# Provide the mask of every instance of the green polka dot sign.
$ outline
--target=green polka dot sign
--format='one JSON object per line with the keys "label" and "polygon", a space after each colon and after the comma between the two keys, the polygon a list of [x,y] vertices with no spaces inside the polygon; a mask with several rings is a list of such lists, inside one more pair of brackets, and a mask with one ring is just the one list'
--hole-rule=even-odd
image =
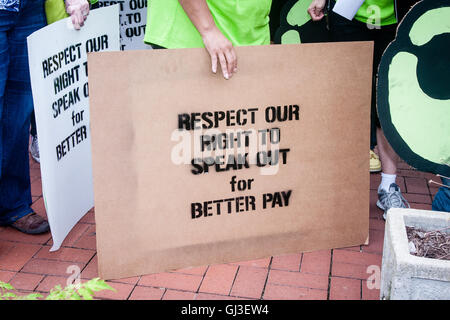
{"label": "green polka dot sign", "polygon": [[450,0],[425,0],[415,5],[399,25],[396,39],[390,45],[385,52],[380,65],[377,93],[379,119],[387,139],[399,156],[416,169],[443,175],[450,176]]}
{"label": "green polka dot sign", "polygon": [[311,0],[288,0],[281,10],[280,15],[280,25],[275,34],[274,41],[277,44],[292,44],[318,42],[326,42],[330,41],[329,37],[329,33],[326,27],[326,19],[322,19],[321,21],[314,22],[307,11],[310,4],[311,4]]}

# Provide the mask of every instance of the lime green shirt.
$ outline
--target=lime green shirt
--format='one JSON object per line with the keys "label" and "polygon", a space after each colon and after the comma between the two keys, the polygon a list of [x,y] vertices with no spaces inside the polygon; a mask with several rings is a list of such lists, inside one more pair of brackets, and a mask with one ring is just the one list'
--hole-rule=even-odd
{"label": "lime green shirt", "polygon": [[[270,43],[269,19],[269,14],[272,0],[206,0],[209,8],[217,26],[226,37],[231,41],[234,46],[251,45],[262,45]],[[147,22],[144,41],[167,48],[187,48],[204,47],[202,39],[199,33],[183,9],[178,0],[148,0],[148,7]]]}
{"label": "lime green shirt", "polygon": [[[52,23],[60,20],[69,16],[66,11],[65,5],[65,1],[63,0],[46,0],[45,3],[45,11],[48,25]],[[90,4],[94,4],[98,2],[98,0],[89,0]]]}
{"label": "lime green shirt", "polygon": [[[355,19],[359,21],[364,23],[368,23],[372,25],[379,25],[383,26],[397,23],[394,0],[366,0],[360,8],[356,14]],[[378,24],[374,19],[379,11],[380,15],[379,18],[380,23]],[[370,7],[372,6],[378,6],[376,7]]]}

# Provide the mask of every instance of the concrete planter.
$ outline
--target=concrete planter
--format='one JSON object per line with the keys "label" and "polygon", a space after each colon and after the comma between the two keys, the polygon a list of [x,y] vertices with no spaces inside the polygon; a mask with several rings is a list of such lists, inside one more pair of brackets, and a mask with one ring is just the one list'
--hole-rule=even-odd
{"label": "concrete planter", "polygon": [[[441,230],[450,226],[450,213],[409,209],[391,209],[388,213],[385,229],[385,234],[382,263],[381,278],[380,299],[403,300],[450,300],[450,261],[419,257],[409,254],[408,240],[405,226],[419,228],[425,231],[430,231]],[[450,233],[449,229],[442,232]]]}

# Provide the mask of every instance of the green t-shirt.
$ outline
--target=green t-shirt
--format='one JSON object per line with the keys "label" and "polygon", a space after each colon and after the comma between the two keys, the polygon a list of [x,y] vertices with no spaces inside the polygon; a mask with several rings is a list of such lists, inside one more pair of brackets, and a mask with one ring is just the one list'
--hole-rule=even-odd
{"label": "green t-shirt", "polygon": [[[366,0],[360,8],[356,14],[355,19],[359,21],[364,23],[368,23],[372,25],[379,25],[383,26],[397,23],[394,0]],[[380,14],[379,18],[380,23],[378,24],[376,20],[374,20],[378,13]]]}
{"label": "green t-shirt", "polygon": [[[269,14],[272,0],[206,0],[209,8],[217,26],[226,37],[231,41],[234,46],[251,45],[262,45],[270,43],[269,19]],[[177,0],[148,0],[148,9],[147,22],[144,41],[167,48],[187,48],[204,47],[202,39],[199,33]]]}
{"label": "green t-shirt", "polygon": [[[66,11],[65,5],[65,1],[63,0],[46,0],[45,3],[45,11],[47,20],[47,24],[49,25],[53,23],[69,16]],[[89,0],[90,4],[94,4],[98,2],[98,0]]]}

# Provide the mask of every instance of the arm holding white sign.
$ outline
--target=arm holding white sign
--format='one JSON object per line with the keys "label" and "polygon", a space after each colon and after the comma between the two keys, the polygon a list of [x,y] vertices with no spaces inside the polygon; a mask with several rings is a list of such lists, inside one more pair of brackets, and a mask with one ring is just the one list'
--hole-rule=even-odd
{"label": "arm holding white sign", "polygon": [[[357,12],[364,2],[364,0],[339,0],[333,9],[334,13],[335,12],[349,20],[353,19]],[[317,21],[321,20],[324,16],[324,8],[326,4],[326,0],[313,0],[309,8],[308,7],[308,12],[311,16],[313,21]]]}
{"label": "arm holding white sign", "polygon": [[178,0],[192,22],[202,37],[206,49],[211,56],[212,72],[216,74],[218,61],[220,64],[224,78],[229,79],[237,70],[237,57],[233,45],[221,32],[216,25],[205,0]]}
{"label": "arm holding white sign", "polygon": [[89,2],[86,0],[65,0],[66,8],[67,13],[71,16],[71,20],[73,24],[75,29],[79,30],[81,26],[85,25],[84,24],[85,19],[86,20],[89,13]]}

